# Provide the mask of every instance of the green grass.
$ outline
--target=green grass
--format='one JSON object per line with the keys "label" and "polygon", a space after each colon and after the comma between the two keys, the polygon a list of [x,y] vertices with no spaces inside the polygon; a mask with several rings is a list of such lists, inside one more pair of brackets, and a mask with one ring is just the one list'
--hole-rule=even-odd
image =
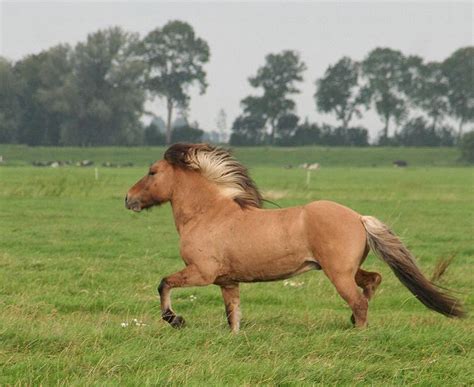
{"label": "green grass", "polygon": [[[459,166],[460,151],[455,147],[431,148],[377,147],[365,148],[317,147],[304,147],[294,148],[278,147],[274,148],[268,147],[235,148],[235,155],[244,163],[249,165],[282,166],[295,166],[308,162],[313,163],[317,162],[324,166],[378,167],[383,166],[390,167],[395,160],[406,160],[410,166]],[[20,145],[0,145],[0,155],[4,156],[7,165],[31,165],[32,161],[70,160],[74,162],[87,159],[92,160],[98,165],[104,162],[119,163],[131,162],[138,166],[145,166],[162,157],[165,147],[139,147],[73,148],[31,147]]]}
{"label": "green grass", "polygon": [[[321,272],[309,272],[297,278],[305,283],[299,288],[284,287],[282,282],[243,285],[241,289],[243,321],[241,333],[235,336],[228,333],[219,289],[215,286],[177,290],[172,293],[174,308],[187,319],[188,327],[177,332],[161,321],[156,291],[160,278],[183,267],[178,250],[178,240],[169,206],[138,214],[123,209],[124,192],[144,173],[148,162],[160,156],[163,149],[56,149],[0,147],[9,167],[0,167],[0,385],[14,384],[121,385],[172,384],[209,385],[299,384],[376,385],[473,385],[474,318],[453,321],[426,309],[401,285],[385,264],[370,255],[363,267],[383,273],[383,282],[369,309],[369,328],[360,332],[350,328],[348,308]],[[362,213],[373,215],[392,225],[416,255],[424,272],[430,276],[439,258],[456,255],[440,284],[455,290],[469,310],[473,311],[473,217],[474,169],[454,167],[457,156],[452,149],[424,150],[401,149],[398,157],[395,150],[306,148],[299,150],[267,149],[237,149],[237,155],[249,162],[255,180],[267,195],[284,207],[324,198],[338,201]],[[117,169],[100,168],[97,182],[92,168],[38,168],[27,166],[30,160],[70,159],[123,162],[130,161],[141,167]],[[310,187],[305,187],[305,170],[283,168],[284,164],[317,161],[324,166],[312,175]],[[414,167],[399,170],[389,166],[395,158],[407,159]],[[147,326],[133,326],[132,319],[143,321]],[[444,167],[427,167],[435,162]],[[123,329],[122,322],[132,323]]]}

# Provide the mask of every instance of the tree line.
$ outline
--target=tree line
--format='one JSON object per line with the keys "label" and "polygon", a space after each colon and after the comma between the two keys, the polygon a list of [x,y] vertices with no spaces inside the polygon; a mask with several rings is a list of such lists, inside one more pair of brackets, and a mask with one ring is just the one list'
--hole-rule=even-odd
{"label": "tree line", "polygon": [[74,47],[64,44],[55,46],[38,54],[28,56],[14,63],[0,57],[0,143],[25,143],[31,145],[76,145],[81,146],[104,145],[133,145],[142,144],[146,138],[141,120],[145,112],[146,99],[163,98],[167,108],[166,142],[170,143],[171,139],[173,113],[178,109],[185,111],[189,103],[189,87],[197,85],[203,93],[207,86],[204,66],[209,60],[210,51],[207,43],[195,35],[193,28],[188,24],[180,21],[171,21],[161,28],[157,28],[141,39],[138,34],[125,31],[118,26],[89,34],[85,42],[80,42]]}
{"label": "tree line", "polygon": [[[86,40],[75,45],[61,44],[14,62],[0,56],[0,143],[23,143],[31,145],[73,145],[80,146],[113,145],[166,144],[176,141],[201,141],[205,134],[197,123],[191,124],[184,120],[176,124],[176,115],[185,116],[190,100],[190,88],[197,87],[202,94],[206,91],[207,85],[205,65],[210,61],[210,49],[206,41],[197,36],[190,24],[180,21],[171,21],[142,37],[137,34],[114,27],[89,34]],[[327,68],[325,74],[315,82],[314,106],[319,112],[333,114],[339,122],[338,127],[301,120],[296,114],[296,105],[292,97],[300,92],[299,87],[307,67],[297,52],[290,50],[267,55],[264,63],[248,81],[257,92],[241,100],[242,112],[233,122],[230,143],[234,145],[368,145],[367,128],[352,126],[353,118],[359,118],[370,109],[375,110],[384,125],[377,143],[393,145],[452,145],[462,133],[463,125],[474,120],[473,69],[474,47],[466,47],[457,50],[443,62],[426,62],[418,56],[405,56],[401,52],[387,48],[375,48],[360,62],[345,57]],[[166,117],[159,126],[154,119],[146,128],[142,123],[143,116],[150,113],[145,110],[146,100],[163,99],[166,107]],[[225,127],[225,112],[220,111],[217,126]],[[447,118],[458,121],[457,135],[447,122]]]}
{"label": "tree line", "polygon": [[[306,145],[310,144],[368,146],[368,132],[366,128],[350,126],[354,118],[361,118],[366,111],[373,109],[384,123],[377,142],[381,145],[433,146],[451,146],[461,137],[465,123],[474,121],[474,47],[465,47],[457,50],[443,62],[426,62],[418,56],[405,56],[399,51],[388,48],[375,48],[360,62],[344,57],[334,64],[329,66],[323,76],[316,80],[314,97],[316,109],[320,112],[333,114],[340,124],[335,127],[325,124],[310,123],[306,120],[300,124],[300,119],[295,113],[295,103],[290,97],[300,92],[297,85],[302,82],[306,66],[297,53],[289,50],[266,56],[265,63],[249,81],[250,85],[260,91],[260,96],[251,95],[241,101],[243,113],[233,122],[231,142],[236,145]],[[446,122],[448,118],[459,122],[457,132]]]}

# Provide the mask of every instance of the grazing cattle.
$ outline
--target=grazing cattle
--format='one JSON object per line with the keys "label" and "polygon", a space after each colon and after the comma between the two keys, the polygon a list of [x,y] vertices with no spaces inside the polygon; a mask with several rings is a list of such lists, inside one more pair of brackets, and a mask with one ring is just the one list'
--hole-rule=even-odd
{"label": "grazing cattle", "polygon": [[408,163],[406,161],[402,160],[395,160],[397,161],[393,161],[393,165],[396,167],[407,167],[408,165]]}
{"label": "grazing cattle", "polygon": [[320,168],[320,164],[318,163],[304,163],[299,166],[299,168],[301,168],[311,170],[318,170]]}

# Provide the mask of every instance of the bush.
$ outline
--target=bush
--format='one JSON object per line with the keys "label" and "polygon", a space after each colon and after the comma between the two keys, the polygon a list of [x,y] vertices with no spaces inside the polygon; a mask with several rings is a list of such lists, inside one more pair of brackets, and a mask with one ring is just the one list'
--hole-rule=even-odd
{"label": "bush", "polygon": [[160,132],[158,125],[157,125],[152,122],[150,125],[145,128],[144,137],[144,141],[145,145],[163,145],[166,143],[166,139],[164,133]]}
{"label": "bush", "polygon": [[387,146],[394,147],[402,145],[399,142],[399,138],[396,133],[393,137],[387,137],[382,134],[378,139],[376,144],[379,146]]}
{"label": "bush", "polygon": [[197,143],[202,142],[202,138],[204,133],[204,131],[200,129],[192,127],[188,125],[178,127],[174,128],[171,135],[171,139],[172,143],[180,142],[184,142]]}
{"label": "bush", "polygon": [[442,146],[453,146],[455,143],[455,137],[453,128],[450,126],[446,125],[437,129],[437,135],[439,138],[439,145]]}
{"label": "bush", "polygon": [[310,123],[306,120],[303,124],[299,125],[294,134],[293,139],[293,144],[297,146],[308,145],[315,145],[320,144],[321,138],[321,131],[317,124],[313,123]]}
{"label": "bush", "polygon": [[353,127],[347,129],[346,138],[346,144],[344,145],[355,146],[367,146],[369,145],[368,140],[368,130],[362,127]]}
{"label": "bush", "polygon": [[435,132],[429,127],[426,121],[423,117],[417,117],[408,121],[404,126],[398,135],[398,138],[401,145],[412,146],[434,146],[438,145],[438,139]]}
{"label": "bush", "polygon": [[434,130],[432,126],[428,124],[423,117],[417,117],[408,121],[404,126],[399,134],[394,138],[400,145],[411,146],[450,146],[454,144],[454,139],[451,128],[446,126]]}
{"label": "bush", "polygon": [[466,161],[470,163],[474,163],[474,130],[463,135],[462,140],[461,138],[460,144],[461,156],[462,160]]}
{"label": "bush", "polygon": [[368,132],[366,128],[360,127],[356,127],[348,128],[338,127],[334,128],[329,125],[324,124],[321,129],[321,144],[331,146],[368,146]]}
{"label": "bush", "polygon": [[264,143],[265,139],[265,121],[262,117],[258,116],[251,116],[253,115],[243,116],[241,115],[235,119],[232,128],[232,134],[230,140],[230,145],[237,146],[251,146],[260,145]]}
{"label": "bush", "polygon": [[294,144],[294,136],[298,126],[299,117],[291,112],[280,117],[277,122],[276,129],[276,145],[285,146],[290,146]]}

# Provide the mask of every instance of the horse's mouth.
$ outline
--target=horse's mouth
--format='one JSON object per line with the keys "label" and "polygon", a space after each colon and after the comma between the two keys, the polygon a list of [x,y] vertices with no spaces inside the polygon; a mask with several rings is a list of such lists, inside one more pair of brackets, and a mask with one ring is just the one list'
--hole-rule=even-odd
{"label": "horse's mouth", "polygon": [[139,201],[136,200],[131,202],[127,201],[126,200],[126,205],[125,203],[126,208],[135,212],[141,212],[142,208],[142,207]]}
{"label": "horse's mouth", "polygon": [[143,202],[139,199],[131,199],[129,200],[127,196],[125,202],[125,207],[130,210],[134,212],[141,212],[144,210],[149,210],[156,206],[161,206],[162,202],[158,200],[151,202],[152,201]]}

